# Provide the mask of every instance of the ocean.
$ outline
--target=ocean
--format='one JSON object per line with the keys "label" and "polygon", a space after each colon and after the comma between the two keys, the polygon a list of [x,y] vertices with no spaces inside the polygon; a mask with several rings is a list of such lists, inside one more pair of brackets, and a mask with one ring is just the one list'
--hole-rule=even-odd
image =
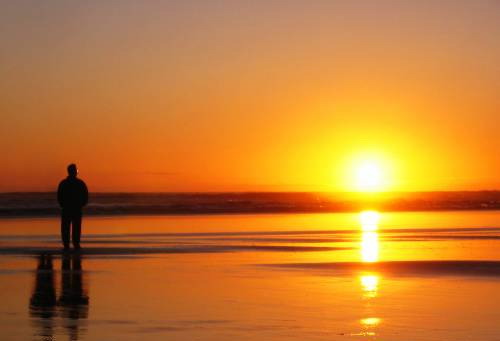
{"label": "ocean", "polygon": [[[473,192],[412,192],[376,194],[343,193],[287,192],[211,193],[91,193],[89,203],[85,210],[86,215],[146,215],[169,214],[216,214],[239,213],[296,213],[353,212],[374,208],[384,211],[425,211],[448,210],[500,210],[500,191],[477,191]],[[0,217],[17,217],[54,216],[60,214],[55,193],[43,192],[41,193],[0,193]]]}
{"label": "ocean", "polygon": [[0,218],[0,326],[4,340],[194,340],[498,340],[500,265],[500,211],[486,210],[392,212],[371,209],[355,212],[320,213],[182,214],[88,214],[83,221],[82,251],[65,253],[61,251],[58,216],[48,215],[19,215]]}

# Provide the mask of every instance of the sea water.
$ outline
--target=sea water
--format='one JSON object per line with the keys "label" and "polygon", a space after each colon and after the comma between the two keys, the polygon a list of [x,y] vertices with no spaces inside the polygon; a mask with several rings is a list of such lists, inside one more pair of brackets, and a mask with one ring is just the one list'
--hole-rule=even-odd
{"label": "sea water", "polygon": [[83,226],[83,251],[76,253],[61,253],[58,218],[6,218],[0,220],[0,330],[4,340],[158,340],[485,340],[498,340],[500,265],[500,211],[426,212],[388,213],[369,211],[356,213],[304,214],[211,215],[86,217]]}

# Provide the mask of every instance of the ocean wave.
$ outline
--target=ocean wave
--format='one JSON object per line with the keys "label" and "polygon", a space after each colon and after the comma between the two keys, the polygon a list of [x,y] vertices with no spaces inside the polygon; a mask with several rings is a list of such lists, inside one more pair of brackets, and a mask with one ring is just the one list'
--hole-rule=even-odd
{"label": "ocean wave", "polygon": [[[130,215],[153,214],[188,214],[271,213],[344,212],[360,211],[368,203],[350,194],[314,193],[299,193],[291,192],[289,193],[95,193],[91,194],[89,204],[85,209],[86,215]],[[375,201],[370,201],[369,205],[383,211],[412,211],[457,210],[500,210],[500,191],[485,191],[483,192],[437,192],[415,193],[398,193],[388,194]],[[0,193],[0,217],[54,216],[59,214],[60,210],[57,203],[55,193]]]}

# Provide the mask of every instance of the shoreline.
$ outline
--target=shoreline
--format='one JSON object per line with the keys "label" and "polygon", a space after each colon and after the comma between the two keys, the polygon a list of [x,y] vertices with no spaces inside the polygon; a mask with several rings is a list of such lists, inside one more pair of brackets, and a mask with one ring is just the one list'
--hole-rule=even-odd
{"label": "shoreline", "polygon": [[[132,209],[115,211],[84,209],[84,215],[90,217],[107,217],[148,216],[200,216],[233,215],[262,215],[285,214],[324,214],[347,213],[357,213],[364,210],[374,210],[386,213],[413,213],[417,212],[421,213],[430,212],[463,212],[468,211],[485,212],[500,211],[500,207],[474,207],[462,208],[452,207],[401,209],[394,209],[383,207],[368,206],[342,210],[320,209],[281,209],[283,208],[257,210],[253,209],[243,209],[239,210],[219,209],[192,210],[188,209],[184,210],[171,210],[167,209],[155,210],[137,210]],[[60,216],[60,209],[45,209],[39,210],[35,209],[17,210],[0,210],[0,219],[46,218],[55,218]]]}

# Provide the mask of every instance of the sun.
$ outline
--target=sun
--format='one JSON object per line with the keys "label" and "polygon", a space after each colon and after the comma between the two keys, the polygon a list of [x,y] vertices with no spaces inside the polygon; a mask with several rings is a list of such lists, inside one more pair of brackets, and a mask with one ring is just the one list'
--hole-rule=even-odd
{"label": "sun", "polygon": [[349,192],[354,192],[371,194],[380,193],[385,193],[394,189],[400,184],[396,178],[399,173],[398,165],[395,159],[388,153],[380,151],[362,151],[347,156],[342,163],[346,166],[343,167],[342,186]]}
{"label": "sun", "polygon": [[383,184],[383,173],[381,165],[377,162],[372,160],[362,161],[357,167],[356,170],[356,186],[359,191],[373,192],[382,190]]}

